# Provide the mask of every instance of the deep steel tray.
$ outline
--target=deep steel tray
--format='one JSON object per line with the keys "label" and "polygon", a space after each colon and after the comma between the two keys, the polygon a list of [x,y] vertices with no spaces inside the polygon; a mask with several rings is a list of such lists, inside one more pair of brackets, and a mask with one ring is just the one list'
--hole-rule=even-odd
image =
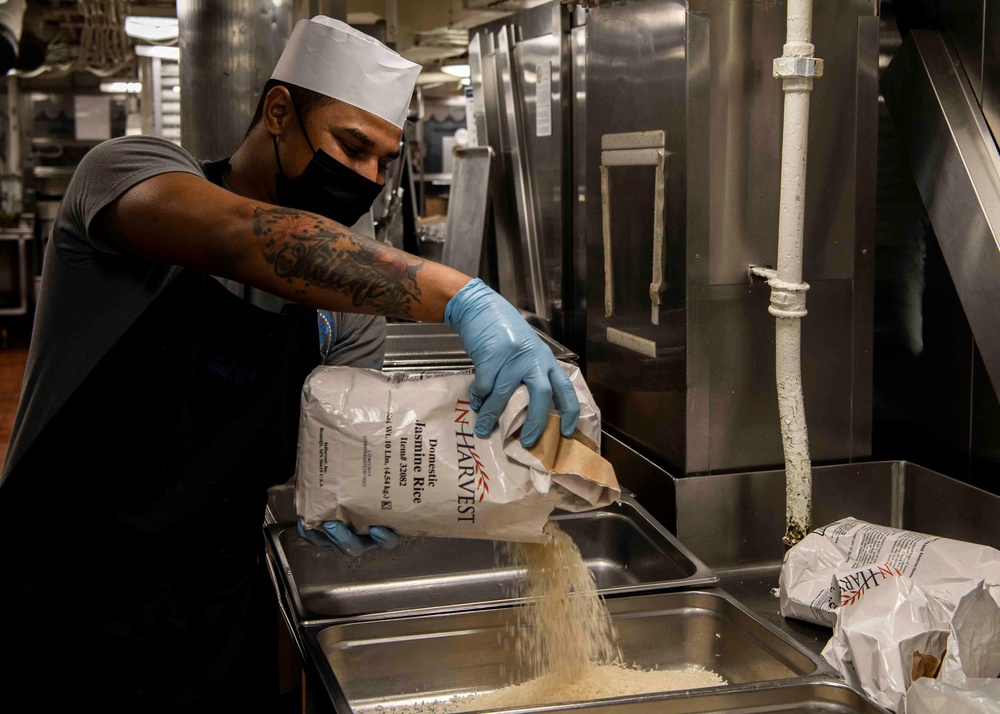
{"label": "deep steel tray", "polygon": [[[831,628],[781,617],[771,590],[777,586],[783,556],[787,550],[780,538],[785,528],[785,473],[781,470],[675,477],[606,431],[602,436],[602,453],[615,467],[624,488],[628,488],[656,518],[720,577],[719,585],[763,618],[818,654],[831,637]],[[818,526],[851,516],[877,524],[1000,548],[1000,497],[905,460],[815,466],[813,470],[813,523]]]}
{"label": "deep steel tray", "polygon": [[566,705],[515,710],[520,714],[551,712],[578,712],[582,714],[756,714],[787,712],[809,714],[887,714],[887,712],[856,691],[841,683],[825,681],[813,681],[797,684],[787,684],[763,688],[735,688],[729,691],[702,693],[690,690],[670,695],[636,697],[596,704]]}
{"label": "deep steel tray", "polygon": [[[373,550],[359,558],[347,558],[338,551],[309,544],[300,537],[293,523],[275,523],[266,529],[270,557],[277,563],[277,573],[297,621],[355,618],[381,619],[411,614],[486,607],[510,602],[513,583],[522,575],[517,568],[496,568],[493,541],[434,538],[407,538],[393,551]],[[612,596],[714,584],[718,579],[634,500],[626,495],[623,500],[600,510],[577,514],[561,513],[553,517],[576,542],[603,595]]]}
{"label": "deep steel tray", "polygon": [[[411,617],[378,622],[314,623],[304,628],[305,647],[318,667],[325,688],[338,712],[359,712],[488,691],[510,684],[510,673],[517,669],[512,648],[501,645],[506,628],[516,624],[516,608],[503,607],[484,610]],[[729,682],[729,686],[690,691],[726,693],[750,685],[793,681],[802,677],[832,675],[832,671],[825,663],[758,619],[722,590],[712,589],[615,598],[606,603],[619,633],[621,648],[626,661],[644,667],[675,668],[698,665],[714,670]],[[710,709],[681,709],[677,711],[706,711]]]}

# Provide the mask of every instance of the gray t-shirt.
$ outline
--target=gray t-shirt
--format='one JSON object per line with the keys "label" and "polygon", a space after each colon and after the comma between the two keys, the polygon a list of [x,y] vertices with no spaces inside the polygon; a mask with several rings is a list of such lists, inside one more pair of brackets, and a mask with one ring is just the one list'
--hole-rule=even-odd
{"label": "gray t-shirt", "polygon": [[[183,172],[205,178],[205,164],[169,141],[153,137],[125,137],[104,142],[89,152],[77,169],[58,211],[44,259],[43,273],[21,397],[0,484],[48,422],[109,350],[182,269],[176,266],[145,261],[123,254],[92,224],[97,215],[129,189],[147,179],[161,174]],[[384,354],[385,318],[364,315],[319,311],[320,340],[316,355],[317,363],[380,368]]]}

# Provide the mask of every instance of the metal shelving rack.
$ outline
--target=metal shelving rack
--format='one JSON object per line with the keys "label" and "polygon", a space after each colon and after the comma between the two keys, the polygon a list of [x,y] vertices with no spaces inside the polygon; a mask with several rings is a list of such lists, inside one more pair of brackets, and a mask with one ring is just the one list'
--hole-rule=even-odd
{"label": "metal shelving rack", "polygon": [[141,56],[137,58],[139,63],[139,77],[142,88],[140,96],[142,124],[142,134],[162,137],[179,144],[181,139],[180,90],[179,61],[162,58]]}

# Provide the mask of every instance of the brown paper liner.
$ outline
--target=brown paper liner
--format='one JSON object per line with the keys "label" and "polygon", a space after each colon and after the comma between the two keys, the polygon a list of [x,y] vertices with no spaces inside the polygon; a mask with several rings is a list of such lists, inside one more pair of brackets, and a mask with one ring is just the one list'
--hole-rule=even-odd
{"label": "brown paper liner", "polygon": [[915,681],[921,677],[936,678],[940,669],[941,661],[932,655],[917,651],[913,653],[913,661],[911,671],[911,681]]}
{"label": "brown paper liner", "polygon": [[577,474],[592,482],[615,489],[620,489],[614,470],[611,464],[599,454],[597,444],[578,430],[569,438],[563,437],[560,431],[560,418],[556,415],[550,414],[545,428],[537,443],[527,451],[534,455],[550,472],[566,474]]}

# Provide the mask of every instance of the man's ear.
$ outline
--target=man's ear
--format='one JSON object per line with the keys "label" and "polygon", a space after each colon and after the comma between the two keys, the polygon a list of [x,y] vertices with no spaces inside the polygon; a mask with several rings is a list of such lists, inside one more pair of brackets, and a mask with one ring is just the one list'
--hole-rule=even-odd
{"label": "man's ear", "polygon": [[265,97],[262,119],[266,131],[273,136],[280,136],[293,118],[294,111],[290,94],[287,88],[282,86],[274,86]]}

